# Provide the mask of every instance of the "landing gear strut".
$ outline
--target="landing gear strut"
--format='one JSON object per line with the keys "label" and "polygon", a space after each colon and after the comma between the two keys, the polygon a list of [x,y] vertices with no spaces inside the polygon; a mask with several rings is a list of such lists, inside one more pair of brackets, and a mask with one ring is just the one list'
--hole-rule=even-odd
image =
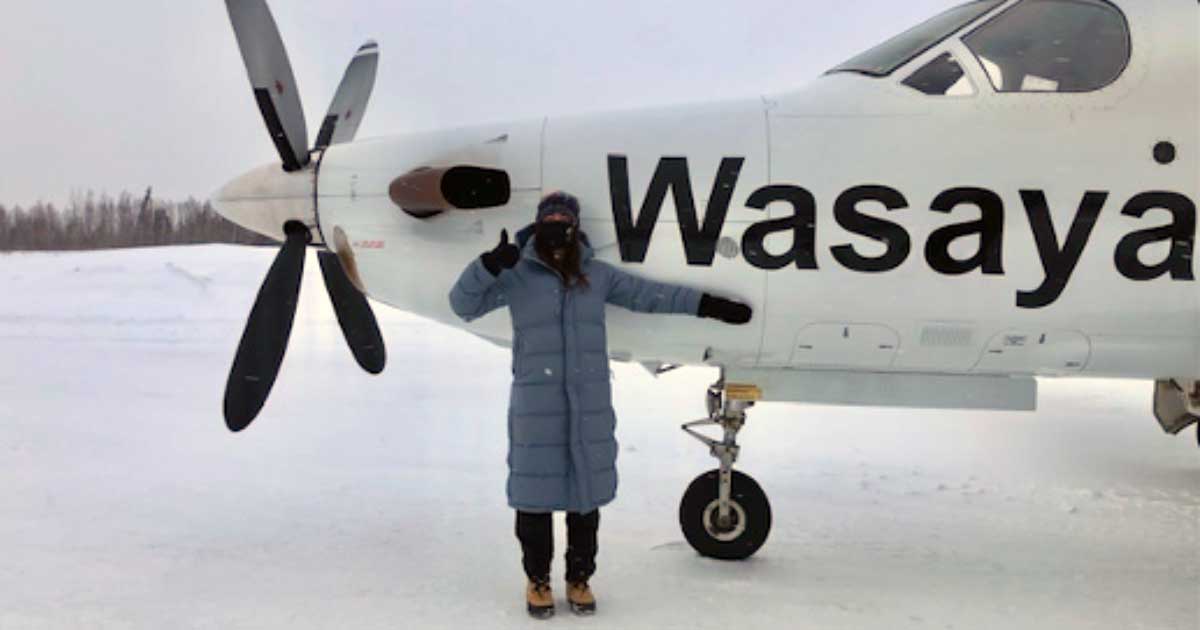
{"label": "landing gear strut", "polygon": [[1196,429],[1197,444],[1200,445],[1200,381],[1194,380],[1171,379],[1155,381],[1154,413],[1164,431],[1173,435],[1179,434],[1189,427],[1195,425]]}
{"label": "landing gear strut", "polygon": [[[723,376],[709,388],[707,394],[708,417],[684,424],[682,429],[709,447],[711,453],[719,462],[719,467],[700,475],[690,484],[681,501],[679,511],[680,524],[687,541],[701,555],[722,560],[741,560],[750,557],[766,542],[771,526],[771,509],[765,493],[753,478],[733,469],[740,450],[736,438],[746,421],[746,410],[762,397],[755,386],[726,384]],[[723,429],[723,439],[717,440],[698,432],[695,427],[715,425]]]}

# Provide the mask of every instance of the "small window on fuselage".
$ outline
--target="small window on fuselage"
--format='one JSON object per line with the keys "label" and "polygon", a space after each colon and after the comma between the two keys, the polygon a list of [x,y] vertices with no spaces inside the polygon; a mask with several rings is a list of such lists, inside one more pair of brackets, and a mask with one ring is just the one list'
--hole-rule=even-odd
{"label": "small window on fuselage", "polygon": [[947,52],[939,56],[916,71],[902,82],[903,84],[928,95],[949,96],[969,96],[974,94],[974,87],[962,67],[951,53]]}
{"label": "small window on fuselage", "polygon": [[997,92],[1049,92],[1072,93],[1096,91],[1114,82],[1130,62],[1131,44],[1128,23],[1119,9],[1105,0],[1024,0],[985,23],[962,39],[978,58]]}

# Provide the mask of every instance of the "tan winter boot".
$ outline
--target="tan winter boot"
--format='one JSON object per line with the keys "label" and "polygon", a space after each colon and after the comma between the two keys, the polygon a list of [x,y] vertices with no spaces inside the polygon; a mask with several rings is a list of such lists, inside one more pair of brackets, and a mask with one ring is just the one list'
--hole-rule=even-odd
{"label": "tan winter boot", "polygon": [[595,613],[596,609],[596,601],[587,581],[581,581],[575,582],[567,581],[567,598],[572,612],[578,615],[591,615]]}
{"label": "tan winter boot", "polygon": [[528,580],[526,590],[527,608],[529,615],[537,619],[547,619],[553,616],[555,611],[552,591],[548,579]]}

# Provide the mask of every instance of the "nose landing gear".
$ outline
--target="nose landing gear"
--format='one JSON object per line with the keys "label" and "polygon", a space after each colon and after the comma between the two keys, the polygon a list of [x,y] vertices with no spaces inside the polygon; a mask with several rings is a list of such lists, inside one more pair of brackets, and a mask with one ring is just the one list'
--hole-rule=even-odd
{"label": "nose landing gear", "polygon": [[[707,391],[708,418],[683,424],[682,429],[709,447],[711,454],[719,460],[719,468],[701,474],[690,484],[681,501],[679,511],[680,525],[689,544],[703,556],[725,560],[741,560],[750,557],[766,542],[771,526],[771,509],[765,493],[753,478],[733,469],[740,450],[735,438],[745,423],[747,409],[762,397],[756,386],[726,384],[723,377]],[[696,426],[719,425],[723,430],[723,439],[716,440],[697,431]]]}

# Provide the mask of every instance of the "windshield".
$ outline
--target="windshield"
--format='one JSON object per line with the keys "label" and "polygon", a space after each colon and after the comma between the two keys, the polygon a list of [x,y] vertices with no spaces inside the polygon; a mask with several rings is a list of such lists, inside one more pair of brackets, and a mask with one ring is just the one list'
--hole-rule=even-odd
{"label": "windshield", "polygon": [[889,75],[902,65],[936,45],[1002,3],[1006,0],[977,0],[967,4],[951,9],[861,54],[829,71],[829,73],[842,72],[855,72],[878,77]]}
{"label": "windshield", "polygon": [[1128,23],[1120,10],[1106,0],[1028,0],[999,15],[963,38],[964,43],[979,59],[997,92],[1086,92],[1100,89],[1114,82],[1130,61],[1131,45]]}

